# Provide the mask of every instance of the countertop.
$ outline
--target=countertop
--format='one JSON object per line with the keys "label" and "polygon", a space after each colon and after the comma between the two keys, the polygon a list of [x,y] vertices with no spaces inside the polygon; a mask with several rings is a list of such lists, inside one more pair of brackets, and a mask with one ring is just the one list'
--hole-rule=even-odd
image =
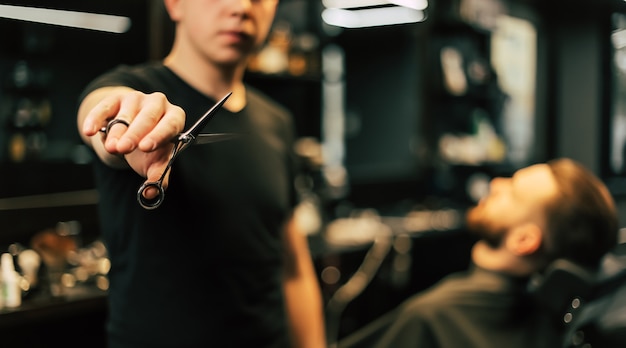
{"label": "countertop", "polygon": [[105,323],[107,315],[106,292],[89,285],[82,285],[67,289],[63,295],[54,297],[50,295],[33,293],[25,297],[21,305],[16,308],[0,308],[0,336],[4,345],[15,347],[45,347],[50,346],[102,348],[106,347]]}

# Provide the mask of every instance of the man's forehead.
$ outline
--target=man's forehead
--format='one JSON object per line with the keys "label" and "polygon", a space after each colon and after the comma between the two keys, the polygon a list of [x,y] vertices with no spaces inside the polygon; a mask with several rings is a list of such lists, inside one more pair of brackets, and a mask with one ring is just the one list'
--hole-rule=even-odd
{"label": "man's forehead", "polygon": [[515,188],[522,193],[538,197],[550,198],[555,196],[558,191],[558,186],[550,167],[546,164],[536,164],[517,171],[514,175],[513,180]]}

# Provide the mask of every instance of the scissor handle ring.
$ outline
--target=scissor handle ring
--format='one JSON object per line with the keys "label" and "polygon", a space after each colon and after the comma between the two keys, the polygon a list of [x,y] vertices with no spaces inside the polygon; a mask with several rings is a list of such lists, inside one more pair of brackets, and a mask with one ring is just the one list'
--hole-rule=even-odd
{"label": "scissor handle ring", "polygon": [[109,132],[112,127],[117,124],[122,124],[126,126],[127,127],[129,127],[129,122],[125,120],[117,118],[109,121],[106,126],[100,129],[100,132],[104,133],[106,137],[106,134],[107,136]]}
{"label": "scissor handle ring", "polygon": [[[160,182],[147,182],[142,184],[139,189],[137,193],[137,200],[140,205],[145,209],[150,210],[155,209],[160,206],[163,201],[165,197],[165,192]],[[146,189],[151,187],[155,187],[154,188],[158,189],[158,193],[156,197],[152,199],[145,198],[143,194]]]}

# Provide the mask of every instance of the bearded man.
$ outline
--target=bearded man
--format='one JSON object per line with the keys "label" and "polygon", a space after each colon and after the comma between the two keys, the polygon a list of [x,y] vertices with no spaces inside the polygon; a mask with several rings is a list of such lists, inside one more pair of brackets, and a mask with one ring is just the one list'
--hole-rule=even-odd
{"label": "bearded man", "polygon": [[586,268],[597,269],[603,256],[617,244],[618,220],[614,202],[605,185],[594,175],[580,164],[570,159],[562,158],[520,169],[510,178],[495,178],[490,182],[490,193],[466,214],[467,229],[479,238],[472,248],[471,265],[467,271],[449,275],[430,288],[408,299],[386,317],[389,322],[375,348],[472,348],[561,347],[563,334],[555,325],[549,312],[530,296],[529,281],[533,275],[543,272],[553,260],[564,259]]}

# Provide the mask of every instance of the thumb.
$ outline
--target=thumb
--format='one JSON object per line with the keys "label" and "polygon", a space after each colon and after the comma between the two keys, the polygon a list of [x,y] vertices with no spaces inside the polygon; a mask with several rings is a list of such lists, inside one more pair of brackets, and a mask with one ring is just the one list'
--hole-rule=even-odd
{"label": "thumb", "polygon": [[137,199],[140,205],[144,208],[150,210],[155,209],[160,206],[165,198],[165,190],[167,186],[169,167],[167,167],[166,170],[167,172],[162,173],[156,181],[152,181],[146,180],[143,185],[139,189],[137,195]]}
{"label": "thumb", "polygon": [[134,171],[146,179],[138,191],[137,198],[140,204],[147,209],[153,209],[159,206],[165,195],[165,190],[168,186],[169,180],[171,155],[171,148],[165,147],[152,152],[144,152],[137,149],[130,153],[125,155],[128,164]]}
{"label": "thumb", "polygon": [[169,182],[169,177],[171,170],[171,168],[166,161],[165,165],[157,165],[156,163],[150,166],[147,170],[146,176],[147,178],[143,185],[145,188],[142,193],[143,197],[147,199],[156,199],[159,195],[163,195],[168,186]]}

